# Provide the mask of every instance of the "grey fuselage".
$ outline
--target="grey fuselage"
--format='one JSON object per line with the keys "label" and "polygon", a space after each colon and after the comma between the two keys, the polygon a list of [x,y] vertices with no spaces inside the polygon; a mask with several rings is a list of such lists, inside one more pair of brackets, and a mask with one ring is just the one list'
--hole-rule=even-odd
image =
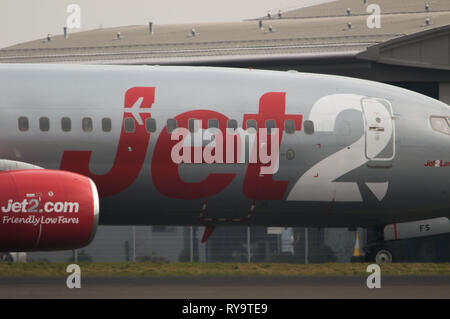
{"label": "grey fuselage", "polygon": [[[242,224],[276,226],[306,226],[331,227],[381,225],[389,223],[450,216],[450,168],[445,162],[450,160],[450,136],[431,127],[430,117],[450,117],[450,106],[425,96],[392,86],[363,80],[333,76],[301,73],[202,67],[31,65],[1,65],[0,70],[0,159],[19,161],[50,169],[66,169],[81,173],[76,158],[88,157],[90,170],[100,192],[105,191],[100,203],[100,224],[111,225],[223,225]],[[280,148],[278,172],[264,179],[249,172],[249,163],[221,164],[180,164],[177,169],[181,181],[177,184],[169,164],[161,163],[165,158],[162,133],[168,120],[188,112],[213,112],[235,120],[241,129],[245,118],[259,113],[265,120],[275,117],[270,114],[273,102],[275,108],[285,106],[285,116],[301,116],[301,128],[292,133],[283,133]],[[137,126],[147,112],[156,122],[156,131],[150,133],[148,142],[139,140],[134,148],[133,133],[123,133],[125,113],[130,113]],[[135,96],[131,88],[137,93],[154,91],[154,99],[151,103]],[[116,170],[121,172],[115,177],[112,169],[121,151],[126,159]],[[118,150],[120,136],[127,136],[126,151]],[[49,131],[43,131],[39,125],[42,117],[49,119]],[[111,131],[101,129],[104,118],[111,119]],[[83,128],[84,118],[92,119],[92,130]],[[19,118],[26,118],[28,128],[19,130]],[[62,130],[62,118],[70,119],[70,129]],[[135,106],[126,105],[127,91],[131,100],[138,98]],[[218,187],[215,178],[226,186],[212,192],[211,186]],[[227,183],[216,176],[229,176]],[[167,180],[160,179],[167,168]],[[263,103],[268,109],[261,113]],[[212,181],[203,183],[210,176]],[[137,169],[137,177],[131,176]],[[171,194],[172,181],[175,189]]]}

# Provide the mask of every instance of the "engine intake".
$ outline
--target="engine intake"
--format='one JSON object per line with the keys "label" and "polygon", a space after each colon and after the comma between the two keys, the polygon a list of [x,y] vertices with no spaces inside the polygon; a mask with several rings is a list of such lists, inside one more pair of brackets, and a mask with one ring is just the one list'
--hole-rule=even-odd
{"label": "engine intake", "polygon": [[66,171],[41,169],[43,170],[21,170],[0,172],[0,251],[24,251],[76,249],[88,245],[95,236],[99,217],[99,198],[96,186],[92,180],[84,176]]}

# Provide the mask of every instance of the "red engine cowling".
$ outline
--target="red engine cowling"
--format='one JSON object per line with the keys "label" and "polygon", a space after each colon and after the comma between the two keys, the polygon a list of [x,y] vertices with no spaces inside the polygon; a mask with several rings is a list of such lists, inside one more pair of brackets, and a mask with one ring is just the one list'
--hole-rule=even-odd
{"label": "red engine cowling", "polygon": [[35,170],[23,170],[0,172],[0,251],[23,251],[76,249],[88,245],[95,235],[99,216],[99,199],[97,189],[92,180],[84,176],[67,171],[39,169]]}

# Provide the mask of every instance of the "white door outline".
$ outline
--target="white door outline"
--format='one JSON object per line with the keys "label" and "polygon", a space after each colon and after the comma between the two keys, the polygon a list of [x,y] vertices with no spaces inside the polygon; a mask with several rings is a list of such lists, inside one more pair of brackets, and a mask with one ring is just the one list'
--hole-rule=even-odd
{"label": "white door outline", "polygon": [[[365,129],[365,155],[368,160],[373,161],[390,161],[394,159],[396,150],[395,147],[395,126],[392,105],[389,101],[377,98],[362,98],[361,103]],[[386,147],[392,141],[392,155],[389,157],[377,157],[377,155],[383,151]]]}

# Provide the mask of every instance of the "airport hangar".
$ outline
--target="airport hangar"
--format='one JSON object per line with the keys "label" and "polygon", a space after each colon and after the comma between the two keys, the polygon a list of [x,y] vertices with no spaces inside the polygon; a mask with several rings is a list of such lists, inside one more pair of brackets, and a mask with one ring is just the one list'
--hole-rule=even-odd
{"label": "airport hangar", "polygon": [[[337,1],[286,12],[273,12],[264,17],[231,23],[213,23],[170,25],[158,25],[151,22],[147,25],[99,29],[71,34],[49,35],[45,38],[16,45],[0,50],[0,63],[75,63],[98,64],[158,65],[190,65],[235,67],[284,70],[342,75],[388,83],[419,92],[450,104],[450,0],[376,0],[337,0]],[[450,259],[450,253],[445,247],[450,240],[450,235],[440,235],[433,238],[411,239],[397,245],[397,251],[409,250],[406,260],[441,261]],[[373,12],[368,9],[372,2],[381,8],[380,28],[369,28],[368,21],[375,22]],[[334,242],[326,239],[326,230],[316,230],[312,234],[316,248],[322,247],[324,242]],[[211,252],[227,250],[222,240],[214,240],[214,234],[209,241]],[[245,241],[245,232],[237,231],[236,235]],[[300,242],[305,240],[300,230],[296,235]],[[354,233],[349,233],[347,243],[354,241]],[[295,252],[303,255],[302,244]],[[421,248],[411,253],[412,246]]]}
{"label": "airport hangar", "polygon": [[381,7],[381,28],[370,29],[367,25],[369,0],[339,0],[334,2],[282,13],[280,18],[277,12],[263,18],[231,23],[132,26],[94,30],[65,35],[58,35],[20,44],[0,50],[0,63],[16,62],[55,63],[194,65],[244,67],[323,73],[349,76],[396,84],[423,93],[450,103],[450,0],[381,0],[373,1]]}

